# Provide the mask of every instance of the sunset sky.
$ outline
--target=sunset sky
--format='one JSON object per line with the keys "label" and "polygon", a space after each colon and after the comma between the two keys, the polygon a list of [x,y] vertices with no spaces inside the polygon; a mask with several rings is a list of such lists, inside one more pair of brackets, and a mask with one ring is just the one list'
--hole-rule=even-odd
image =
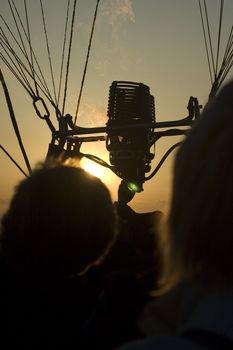
{"label": "sunset sky", "polygon": [[[113,80],[124,80],[144,83],[150,87],[151,94],[155,97],[157,121],[175,120],[187,116],[187,104],[190,96],[196,96],[201,104],[206,103],[210,89],[210,82],[199,8],[197,0],[101,0],[99,7],[87,73],[80,106],[77,125],[85,127],[105,126],[109,88]],[[0,65],[8,87],[23,140],[32,167],[44,159],[51,137],[50,132],[45,122],[38,118],[33,107],[31,98],[1,61]],[[73,37],[69,80],[65,112],[74,115],[76,107],[96,2],[95,0],[78,0]],[[167,211],[169,206],[172,171],[173,156],[170,156],[157,175],[144,185],[144,191],[136,196],[130,204],[138,212],[158,210]],[[44,0],[45,17],[56,83],[59,77],[65,20],[66,0]],[[39,4],[38,0],[28,0],[28,12],[30,23],[32,44],[50,88],[52,91],[52,83],[49,70],[49,63]],[[0,217],[6,209],[15,187],[23,175],[0,149]],[[0,142],[20,165],[26,170],[11,123],[2,87],[0,87]],[[226,45],[227,36],[233,23],[233,0],[225,0],[224,5],[220,59]],[[214,49],[216,49],[219,16],[220,0],[208,0],[207,4]],[[178,136],[162,139],[156,144],[155,158],[152,165],[152,170],[170,146],[179,140]],[[115,201],[120,180],[110,170],[102,169],[102,178],[112,193],[112,197]],[[104,142],[84,144],[81,151],[91,153],[109,161]],[[15,33],[15,30],[7,0],[1,0],[1,14]],[[23,19],[24,0],[15,1]],[[51,113],[51,118],[56,126],[53,107],[46,103]],[[16,45],[12,40],[12,46]],[[229,77],[233,76],[232,71]]]}

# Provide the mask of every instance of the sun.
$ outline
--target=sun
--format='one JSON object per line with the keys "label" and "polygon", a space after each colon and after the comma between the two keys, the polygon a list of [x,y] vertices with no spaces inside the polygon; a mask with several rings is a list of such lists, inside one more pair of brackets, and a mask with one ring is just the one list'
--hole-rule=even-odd
{"label": "sun", "polygon": [[94,162],[86,158],[82,158],[79,164],[80,167],[90,174],[99,178],[106,186],[109,190],[113,199],[114,197],[115,199],[117,191],[118,187],[118,179],[114,173],[109,169]]}
{"label": "sun", "polygon": [[103,173],[102,166],[99,165],[93,161],[89,160],[90,159],[83,158],[80,163],[81,167],[90,174],[102,179],[103,177]]}

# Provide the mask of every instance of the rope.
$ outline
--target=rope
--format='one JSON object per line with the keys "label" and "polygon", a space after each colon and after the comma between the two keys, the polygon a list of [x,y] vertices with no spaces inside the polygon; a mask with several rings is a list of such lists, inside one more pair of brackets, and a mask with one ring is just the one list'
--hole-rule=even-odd
{"label": "rope", "polygon": [[2,149],[2,150],[8,157],[16,166],[26,177],[28,176],[20,166],[14,159],[0,143],[0,149]]}
{"label": "rope", "polygon": [[232,54],[231,59],[231,63],[230,61],[227,67],[225,70],[223,76],[222,74],[222,78],[219,85],[220,87],[221,85],[225,79],[226,77],[233,65],[233,59],[232,61],[233,56]]}
{"label": "rope", "polygon": [[73,34],[74,21],[75,17],[76,6],[77,0],[74,0],[73,10],[71,26],[70,35],[69,45],[68,54],[66,70],[65,84],[64,89],[63,105],[62,110],[62,115],[64,115],[65,106],[67,90],[68,80],[69,70],[70,60],[72,44]]}
{"label": "rope", "polygon": [[220,44],[221,32],[222,26],[223,10],[224,0],[221,0],[220,11],[219,24],[218,39],[217,48],[216,63],[215,72],[219,71],[218,70],[218,64],[219,54]]}
{"label": "rope", "polygon": [[[52,98],[49,91],[48,87],[44,78],[43,74],[36,57],[33,51],[33,56],[37,65],[43,81],[43,83],[35,70],[35,74],[38,78],[40,82],[46,91],[46,96],[49,100],[51,103]],[[25,57],[25,53],[8,25],[2,16],[1,14],[0,17],[4,23],[7,29],[11,35],[15,42],[19,48],[23,55],[26,59],[30,67],[30,62],[27,55]],[[33,78],[29,72],[22,63],[21,64],[30,76],[33,80]],[[16,58],[16,56],[18,57],[13,49],[11,48],[11,52]],[[26,33],[22,22],[21,24],[22,28],[26,36]],[[43,91],[42,88],[41,91]],[[4,32],[2,29],[1,30]]]}
{"label": "rope", "polygon": [[91,47],[94,30],[97,16],[98,8],[100,0],[97,0],[94,16],[92,26],[91,32],[89,40],[88,48],[87,53],[84,70],[82,79],[81,84],[78,100],[75,115],[74,124],[76,124],[77,118],[78,113],[81,99],[82,93],[83,88],[86,74],[89,58]]}
{"label": "rope", "polygon": [[62,78],[63,74],[64,61],[65,51],[66,43],[66,39],[68,27],[69,12],[70,4],[70,0],[68,0],[67,9],[65,25],[64,38],[62,52],[61,66],[60,73],[59,83],[58,94],[58,105],[59,105],[61,89]]}
{"label": "rope", "polygon": [[232,63],[233,51],[231,51],[231,52],[228,56],[226,60],[223,69],[224,67],[224,71],[226,71],[231,64]]}
{"label": "rope", "polygon": [[211,56],[213,68],[214,76],[216,79],[216,74],[214,62],[213,52],[212,43],[210,31],[210,29],[208,15],[207,11],[206,0],[204,0],[205,14],[207,26],[208,32],[209,41],[210,49]]}
{"label": "rope", "polygon": [[231,49],[233,42],[233,25],[232,25],[228,39],[224,55],[223,60],[224,63],[227,58],[227,56],[229,52]]}
{"label": "rope", "polygon": [[19,82],[25,89],[33,100],[34,96],[27,87],[17,74],[9,64],[3,55],[0,52],[0,57],[7,67]]}
{"label": "rope", "polygon": [[216,93],[217,91],[217,89],[219,89],[226,77],[233,65],[233,27],[232,25],[230,32],[227,43],[223,59],[222,64],[217,77],[218,84],[214,92]]}
{"label": "rope", "polygon": [[[0,44],[3,49],[11,62],[13,64],[11,65],[7,59],[3,54],[4,53],[0,53],[0,56],[3,61],[11,72],[18,80],[30,95],[30,96],[34,96],[34,92],[30,85],[30,84],[24,73],[20,64],[20,61],[17,56],[15,57],[14,57],[18,65],[15,63],[4,45],[8,46],[7,45],[4,41],[2,41],[0,37]],[[11,50],[8,47],[9,51]],[[12,65],[15,67],[13,68]],[[14,55],[13,52],[12,55]],[[17,74],[16,72],[17,70]],[[20,75],[20,79],[19,77]]]}
{"label": "rope", "polygon": [[[26,59],[28,60],[27,52],[25,55],[25,52],[20,45],[18,41],[10,28],[4,19],[2,15],[0,15],[0,17],[4,23],[7,29],[11,35],[17,45],[23,54]],[[1,26],[1,31],[4,33],[4,32]],[[4,34],[5,36],[6,38],[6,35]]]}
{"label": "rope", "polygon": [[[17,63],[17,69],[21,77],[32,92],[33,94],[33,91],[27,78],[22,68],[22,66],[18,57],[14,51],[11,47],[9,42],[6,37],[4,32],[0,26],[0,37],[1,45],[3,48],[5,52],[10,59],[13,65],[16,67],[16,65],[11,58],[9,52],[8,54],[8,50],[14,57]],[[3,46],[4,44],[4,48]],[[20,73],[19,71],[20,69]]]}
{"label": "rope", "polygon": [[9,111],[11,120],[13,125],[13,126],[18,142],[27,167],[29,173],[31,173],[31,167],[25,150],[21,137],[17,123],[15,116],[14,110],[12,105],[9,93],[1,70],[0,71],[0,78],[3,88]]}
{"label": "rope", "polygon": [[[14,11],[10,1],[11,0],[8,0],[8,3],[11,10],[12,15],[14,19],[15,27],[16,25],[17,30],[22,46],[22,48],[18,42],[18,45],[23,53],[30,67],[32,80],[34,81],[36,93],[38,97],[39,94],[35,78],[35,75],[32,56],[32,49],[30,35],[29,24],[27,12],[26,0],[24,0],[25,10],[26,20],[28,32],[27,34],[26,31],[22,22],[20,15],[16,6],[14,0],[12,0],[12,3],[14,7]],[[23,28],[24,34],[29,44],[31,55],[31,62],[30,62],[21,32],[19,28],[18,23],[15,14],[16,12],[18,19],[21,26]],[[30,86],[29,81],[28,84]],[[14,12],[15,9],[15,13]]]}
{"label": "rope", "polygon": [[223,64],[222,64],[224,68],[228,65],[229,65],[232,60],[233,50],[233,26],[232,26],[228,40],[227,46],[224,57]]}
{"label": "rope", "polygon": [[213,84],[213,80],[211,68],[209,54],[208,48],[206,35],[204,23],[203,14],[200,0],[198,0],[199,4],[200,13],[201,17],[202,26],[204,38],[205,46],[207,57],[208,65],[210,76],[211,84]]}
{"label": "rope", "polygon": [[0,53],[0,57],[10,71],[18,81],[24,88],[28,93],[33,100],[34,96],[33,92],[30,91],[19,76],[10,65],[4,56]]}
{"label": "rope", "polygon": [[[21,42],[24,54],[27,61],[30,62],[28,57],[26,47],[25,47],[23,39],[21,33],[19,29],[18,23],[16,19],[15,14],[13,10],[12,6],[10,2],[10,0],[8,0],[8,3],[13,17],[16,28]],[[21,24],[21,19],[17,10],[18,20],[19,18],[20,22]],[[12,0],[13,6],[16,8],[14,1],[15,0]],[[19,43],[18,45],[21,47]]]}
{"label": "rope", "polygon": [[49,60],[50,70],[52,82],[54,94],[55,102],[56,105],[58,105],[57,100],[57,98],[55,84],[54,78],[53,69],[52,63],[50,50],[47,31],[45,20],[45,17],[44,12],[42,0],[40,0],[41,10],[42,15],[43,25],[46,41],[47,51]]}
{"label": "rope", "polygon": [[[212,44],[208,15],[207,10],[206,1],[204,0],[204,7],[205,11],[206,25],[208,33],[209,45],[209,49],[207,44],[206,31],[204,23],[203,14],[202,8],[200,0],[199,1],[199,7],[201,16],[202,26],[204,37],[205,45],[207,56],[209,70],[211,82],[212,87],[209,95],[209,99],[215,96],[220,87],[233,65],[233,25],[231,28],[223,58],[221,66],[219,70],[218,69],[219,60],[220,46],[222,27],[224,0],[221,0],[220,6],[219,19],[218,37],[217,42],[216,61],[214,63],[214,58]],[[213,68],[211,70],[211,66],[209,52],[210,51]],[[213,80],[212,70],[213,69],[214,78]]]}
{"label": "rope", "polygon": [[[23,72],[23,77],[22,75],[19,71],[16,65],[12,59],[9,54],[4,48],[2,44],[3,43],[0,43],[7,55],[11,61],[16,70],[17,70],[18,74],[16,72],[10,64],[2,53],[0,53],[0,56],[3,61],[7,67],[20,83],[33,99],[36,97],[35,93],[31,87],[24,73]],[[32,75],[25,66],[19,58],[14,52],[12,49],[12,51],[9,49],[18,64],[22,66],[29,76],[33,79],[33,77]],[[52,105],[53,103],[53,102],[47,94],[45,90],[37,83],[40,89],[45,95],[51,103]],[[19,74],[20,76],[22,78],[19,78]],[[20,70],[22,71],[22,67]],[[24,78],[25,76],[25,80]],[[24,83],[23,81],[24,79]]]}
{"label": "rope", "polygon": [[[52,97],[51,95],[45,79],[42,71],[35,54],[32,48],[32,51],[33,57],[37,65],[41,78],[39,77],[34,68],[34,72],[35,74],[46,91],[46,96],[52,104]],[[27,35],[26,30],[23,23],[17,8],[13,0],[12,1],[15,11],[17,15],[23,31],[26,38],[29,44],[29,39]],[[20,45],[18,43],[18,45],[20,49],[27,61],[29,65],[29,66],[31,70],[31,63],[28,57],[27,53],[26,52],[26,56]],[[7,26],[9,31],[11,32],[9,26],[8,27],[5,21],[4,22],[6,26]],[[47,97],[48,95],[49,97],[49,98]],[[41,81],[43,80],[43,82]],[[41,79],[42,77],[42,80]]]}
{"label": "rope", "polygon": [[28,38],[30,50],[31,61],[30,68],[31,66],[31,71],[33,78],[34,83],[36,92],[36,96],[39,97],[39,93],[37,83],[35,78],[35,74],[34,65],[32,49],[31,38],[29,24],[28,13],[27,9],[27,5],[26,0],[24,0],[24,5],[26,18],[27,28]]}

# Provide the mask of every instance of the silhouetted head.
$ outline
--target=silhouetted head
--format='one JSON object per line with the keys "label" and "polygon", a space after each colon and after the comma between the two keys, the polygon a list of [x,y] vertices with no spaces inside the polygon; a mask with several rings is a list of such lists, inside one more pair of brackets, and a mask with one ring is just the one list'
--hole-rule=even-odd
{"label": "silhouetted head", "polygon": [[210,286],[220,287],[233,284],[233,271],[232,267],[233,253],[233,80],[223,88],[212,103],[208,106],[179,149],[176,158],[174,172],[173,192],[169,219],[172,256],[171,264],[174,270],[180,269],[185,276]]}
{"label": "silhouetted head", "polygon": [[103,183],[97,178],[90,175],[80,168],[64,166],[55,167],[46,167],[35,170],[31,175],[19,184],[12,199],[10,206],[2,221],[2,236],[3,240],[2,250],[3,258],[17,271],[41,276],[67,277],[82,271],[90,265],[96,263],[105,252],[115,237],[115,220],[114,209],[109,192]]}

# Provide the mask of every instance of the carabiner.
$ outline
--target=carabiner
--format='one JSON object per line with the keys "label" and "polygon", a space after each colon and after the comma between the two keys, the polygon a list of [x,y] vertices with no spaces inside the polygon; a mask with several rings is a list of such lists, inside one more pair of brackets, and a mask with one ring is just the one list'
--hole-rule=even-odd
{"label": "carabiner", "polygon": [[[41,97],[37,97],[33,99],[33,105],[37,114],[39,117],[39,118],[47,120],[45,119],[48,119],[50,117],[50,113],[44,101]],[[38,110],[37,103],[39,100],[42,104],[45,111],[45,114],[42,116],[39,109]]]}

